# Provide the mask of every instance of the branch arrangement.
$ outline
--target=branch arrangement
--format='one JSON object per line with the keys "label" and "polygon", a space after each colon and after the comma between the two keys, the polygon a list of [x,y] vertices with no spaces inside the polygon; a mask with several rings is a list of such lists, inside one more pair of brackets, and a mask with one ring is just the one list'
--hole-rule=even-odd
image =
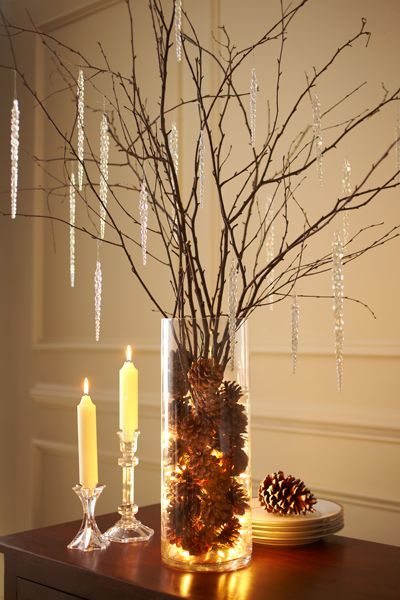
{"label": "branch arrangement", "polygon": [[[310,0],[296,0],[286,6],[279,0],[280,16],[253,44],[238,49],[224,26],[220,28],[211,48],[204,44],[181,0],[148,0],[158,70],[156,104],[150,103],[139,75],[134,0],[125,0],[130,44],[130,70],[124,74],[114,66],[100,42],[98,63],[34,26],[21,28],[2,17],[14,64],[1,66],[15,71],[59,141],[60,156],[32,158],[44,172],[46,185],[26,191],[46,194],[48,213],[40,214],[17,211],[19,129],[19,107],[15,93],[12,117],[12,211],[0,210],[3,215],[46,218],[69,226],[71,287],[75,285],[75,231],[80,231],[96,241],[95,302],[96,340],[100,334],[102,276],[100,247],[106,243],[119,249],[156,310],[164,317],[178,317],[168,322],[170,337],[163,345],[163,402],[164,407],[163,472],[163,553],[170,562],[220,563],[249,558],[251,550],[250,487],[247,399],[247,381],[235,358],[235,348],[245,363],[237,337],[239,326],[258,308],[292,298],[292,366],[296,369],[300,297],[297,282],[332,270],[332,295],[333,299],[337,380],[341,388],[343,357],[343,266],[400,235],[398,225],[382,232],[381,224],[371,224],[351,232],[348,216],[399,185],[400,136],[368,165],[353,188],[350,181],[351,166],[345,155],[341,196],[312,204],[303,192],[306,181],[315,179],[320,195],[324,180],[325,160],[399,98],[400,89],[384,90],[379,101],[354,115],[341,116],[366,82],[344,91],[328,107],[321,104],[317,90],[352,46],[367,44],[370,36],[364,20],[353,36],[339,43],[326,62],[305,75],[303,86],[288,99],[283,95],[289,28]],[[17,60],[18,38],[27,34],[39,39],[54,67],[54,90],[47,96],[37,91]],[[201,214],[208,203],[218,210],[219,241],[217,271],[213,278],[206,270],[207,240],[201,239]],[[276,71],[267,75],[271,93],[266,105],[260,103],[254,55],[267,49],[276,55]],[[187,95],[174,103],[172,65],[190,79]],[[148,273],[156,264],[168,273],[171,294],[168,301],[163,288],[150,284]],[[181,157],[178,116],[189,113],[191,143]],[[332,251],[315,253],[315,240],[331,225],[335,226]],[[74,107],[71,126],[58,119],[53,99]],[[88,135],[90,117],[99,124],[99,140]],[[215,89],[208,89],[209,66],[218,74]],[[69,217],[53,207],[69,198]],[[397,153],[391,175],[381,168]],[[78,221],[83,206],[88,226]],[[182,186],[182,170],[191,184]],[[248,84],[245,90],[241,82],[245,71]],[[97,99],[92,107],[86,98],[93,96]],[[238,159],[237,136],[241,145]]]}
{"label": "branch arrangement", "polygon": [[[41,215],[20,212],[18,216],[41,217],[58,220],[102,243],[118,246],[129,263],[132,273],[163,317],[186,317],[216,320],[227,311],[227,283],[232,265],[236,274],[235,302],[228,301],[237,323],[245,321],[257,308],[279,302],[293,294],[296,282],[327,271],[332,267],[332,253],[308,259],[313,240],[334,221],[340,229],[339,217],[364,208],[386,191],[398,185],[396,168],[391,176],[379,179],[379,168],[397,148],[397,140],[369,165],[353,190],[347,187],[341,196],[323,204],[318,215],[311,218],[301,194],[302,184],[311,177],[323,178],[322,164],[342,143],[399,98],[399,89],[384,92],[378,103],[337,123],[334,117],[364,85],[359,85],[322,109],[316,91],[323,78],[328,77],[339,58],[358,44],[367,44],[370,36],[364,19],[354,36],[341,42],[325,63],[305,76],[303,88],[289,103],[281,101],[289,27],[310,0],[301,0],[286,6],[280,0],[280,16],[254,44],[238,49],[224,26],[220,28],[212,50],[202,42],[189,15],[179,3],[179,15],[175,14],[176,4],[171,1],[150,0],[149,4],[158,68],[158,100],[156,112],[150,109],[138,75],[135,30],[134,1],[126,0],[131,52],[129,73],[122,73],[114,67],[99,41],[99,63],[94,63],[78,51],[33,26],[27,28],[12,24],[2,15],[14,62],[1,67],[15,70],[58,137],[63,149],[61,156],[32,158],[44,171],[50,184],[37,190],[47,195],[49,212]],[[39,37],[62,83],[48,96],[41,96],[18,63],[16,50],[21,34]],[[199,235],[199,220],[204,201],[218,205],[221,225],[218,270],[214,281],[205,270],[203,245]],[[251,57],[268,46],[276,53],[276,73],[267,73],[271,92],[267,107],[257,108],[268,112],[268,127],[256,132],[256,108],[258,83]],[[398,236],[398,226],[376,235],[374,240],[363,243],[362,235],[376,225],[356,231],[343,245],[342,265]],[[51,203],[69,196],[71,177],[74,173],[76,203],[86,206],[91,228],[51,213]],[[179,134],[175,122],[177,113],[195,108],[198,114],[189,131],[195,143],[193,153],[179,158]],[[86,133],[82,110],[99,113],[104,138],[116,159],[104,165],[104,151]],[[154,261],[167,269],[172,293],[168,305],[147,282],[146,272]],[[171,62],[178,59],[178,67],[191,77],[190,95],[171,105]],[[54,97],[75,103],[75,118],[68,133],[50,109]],[[232,128],[240,132],[243,146],[241,167],[232,167]],[[83,84],[97,94],[103,110],[83,105]],[[217,71],[218,83],[213,92],[205,91],[206,61]],[[190,176],[190,191],[184,193],[178,176],[182,167]],[[123,199],[128,191],[137,196],[137,206],[128,209]],[[243,90],[237,78],[247,68],[249,87]],[[300,110],[310,115],[309,122],[299,126],[296,119]],[[50,169],[54,162],[63,164],[63,178]],[[121,181],[121,171],[130,178],[126,184]],[[212,199],[207,197],[207,190],[212,188]]]}

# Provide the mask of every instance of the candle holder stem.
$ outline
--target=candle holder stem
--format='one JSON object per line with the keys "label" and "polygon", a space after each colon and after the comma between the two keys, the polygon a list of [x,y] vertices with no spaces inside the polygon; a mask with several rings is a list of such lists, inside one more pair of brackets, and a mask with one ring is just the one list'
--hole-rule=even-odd
{"label": "candle holder stem", "polygon": [[152,529],[142,524],[135,516],[138,511],[138,507],[134,501],[134,469],[137,465],[139,461],[136,455],[138,437],[140,433],[137,429],[129,437],[121,430],[117,432],[120,440],[120,448],[122,456],[118,459],[118,463],[122,468],[122,503],[118,508],[118,512],[121,517],[110,529],[106,531],[105,536],[111,541],[123,543],[135,543],[149,540],[154,533]]}
{"label": "candle holder stem", "polygon": [[105,486],[103,485],[98,485],[94,488],[86,488],[79,484],[72,488],[81,501],[83,510],[83,518],[81,526],[76,536],[67,547],[73,549],[84,551],[90,551],[104,549],[109,545],[109,540],[100,532],[95,519],[95,508],[97,500]]}

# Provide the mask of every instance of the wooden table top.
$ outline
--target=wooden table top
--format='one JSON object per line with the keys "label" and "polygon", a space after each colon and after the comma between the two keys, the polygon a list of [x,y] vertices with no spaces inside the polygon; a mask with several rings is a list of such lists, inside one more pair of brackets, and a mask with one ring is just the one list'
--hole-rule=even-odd
{"label": "wooden table top", "polygon": [[[247,568],[235,572],[218,574],[178,572],[163,565],[160,554],[160,505],[154,505],[140,509],[138,517],[156,532],[150,542],[136,545],[112,544],[105,550],[88,553],[68,550],[66,546],[76,534],[80,523],[73,522],[6,536],[0,539],[0,550],[6,554],[6,580],[7,576],[7,558],[10,564],[23,556],[27,565],[32,564],[32,573],[45,564],[49,575],[49,585],[61,588],[60,576],[67,578],[72,592],[85,598],[100,598],[98,592],[92,596],[90,590],[99,589],[114,590],[113,595],[105,595],[109,600],[131,598],[189,598],[193,600],[277,600],[296,599],[319,600],[400,599],[400,548],[333,535],[320,542],[305,546],[293,547],[271,547],[255,545],[252,562]],[[100,529],[105,531],[116,519],[116,515],[104,515],[97,518]],[[86,590],[79,589],[77,581],[87,581]]]}

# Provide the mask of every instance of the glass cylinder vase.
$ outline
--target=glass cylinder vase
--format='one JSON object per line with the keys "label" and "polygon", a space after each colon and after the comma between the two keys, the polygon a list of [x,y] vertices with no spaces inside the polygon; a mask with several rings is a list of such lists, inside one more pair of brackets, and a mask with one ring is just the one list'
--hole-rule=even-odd
{"label": "glass cylinder vase", "polygon": [[227,317],[202,319],[163,319],[161,348],[162,370],[162,489],[161,541],[163,561],[173,567],[190,571],[228,571],[244,567],[250,561],[252,549],[250,501],[251,495],[247,334],[246,322],[237,328],[234,338]]}

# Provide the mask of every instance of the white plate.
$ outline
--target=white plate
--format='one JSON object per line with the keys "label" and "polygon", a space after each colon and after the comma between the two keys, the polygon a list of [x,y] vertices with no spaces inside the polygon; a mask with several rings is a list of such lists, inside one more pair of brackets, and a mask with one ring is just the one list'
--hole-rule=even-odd
{"label": "white plate", "polygon": [[285,526],[279,527],[275,526],[261,525],[252,523],[252,528],[257,531],[264,532],[266,531],[279,533],[280,532],[285,532],[290,533],[311,531],[321,529],[335,525],[339,523],[343,523],[344,519],[343,515],[339,515],[336,517],[325,521],[313,522],[308,522],[300,526],[300,525],[292,527]]}
{"label": "white plate", "polygon": [[287,533],[271,533],[269,532],[265,533],[253,532],[253,539],[262,540],[273,540],[286,541],[319,538],[330,534],[338,531],[343,528],[344,524],[342,523],[338,523],[334,525],[316,531],[293,533],[295,532]]}
{"label": "white plate", "polygon": [[277,527],[281,529],[288,528],[302,527],[328,521],[343,514],[343,508],[338,504],[329,500],[319,499],[314,506],[315,512],[304,514],[306,515],[277,515],[269,513],[262,507],[260,506],[258,498],[252,498],[252,522],[254,527]]}
{"label": "white plate", "polygon": [[336,527],[334,527],[324,533],[321,533],[310,536],[305,536],[293,538],[284,539],[276,538],[259,538],[253,535],[253,540],[254,544],[277,546],[292,546],[303,545],[313,543],[320,540],[329,535],[336,533],[342,529],[343,525],[339,525]]}
{"label": "white plate", "polygon": [[331,524],[315,528],[311,528],[299,530],[281,530],[277,531],[276,529],[272,530],[260,530],[253,527],[253,536],[255,537],[262,538],[266,537],[270,538],[283,539],[291,539],[311,536],[318,535],[323,535],[332,530],[332,529],[343,528],[344,524],[344,520],[339,520]]}

